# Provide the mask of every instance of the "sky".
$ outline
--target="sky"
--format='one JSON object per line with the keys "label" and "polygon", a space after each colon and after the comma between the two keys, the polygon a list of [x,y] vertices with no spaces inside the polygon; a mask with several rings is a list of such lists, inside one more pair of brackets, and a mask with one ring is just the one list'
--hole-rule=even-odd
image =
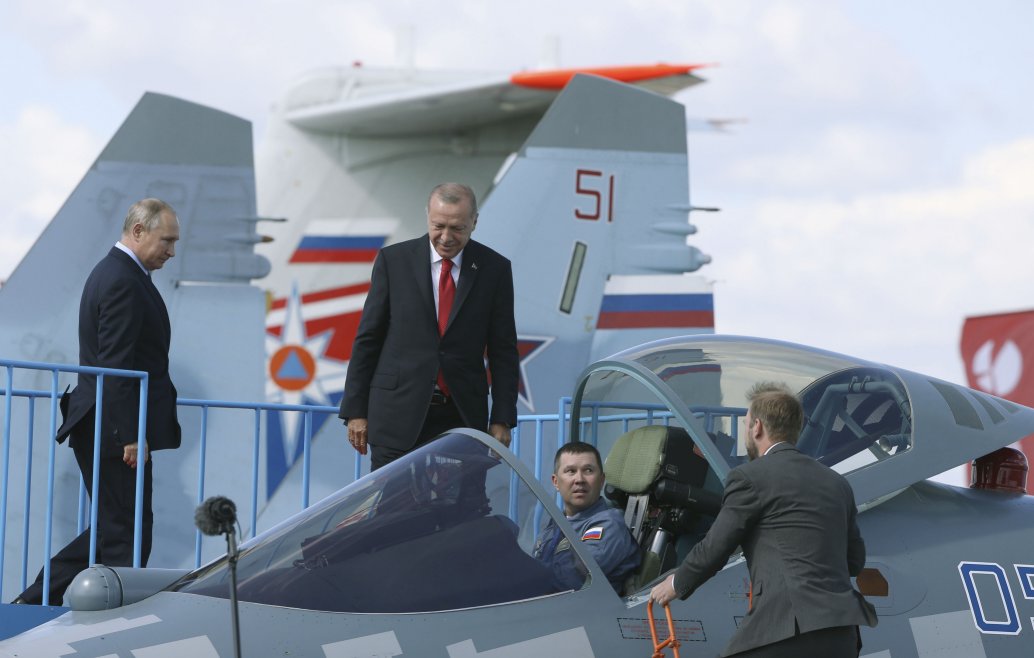
{"label": "sky", "polygon": [[692,0],[523,0],[505,3],[492,0],[181,0],[173,4],[138,0],[6,0],[0,6],[0,142],[6,151],[0,162],[0,280],[7,278],[144,91],[161,91],[251,119],[260,149],[269,108],[306,71],[361,62],[370,66],[394,66],[398,34],[411,34],[414,63],[421,68],[511,72],[538,67],[544,52],[556,52],[563,67],[666,62],[716,64],[701,73],[708,81],[678,95],[691,119],[737,119],[725,133],[690,132],[690,185],[693,204],[720,207],[722,212],[693,214],[699,232],[691,240],[714,260],[700,272],[715,283],[716,330],[808,344],[965,383],[958,342],[964,316],[1029,308],[1034,268],[1034,85],[1028,68],[1034,60],[1034,3],[1018,0],[911,0],[696,1]]}

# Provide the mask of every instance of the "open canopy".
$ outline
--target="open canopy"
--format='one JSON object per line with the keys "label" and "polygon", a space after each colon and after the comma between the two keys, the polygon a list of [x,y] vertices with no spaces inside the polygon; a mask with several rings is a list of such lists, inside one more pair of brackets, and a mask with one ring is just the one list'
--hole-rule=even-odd
{"label": "open canopy", "polygon": [[1034,410],[971,389],[896,368],[802,346],[760,339],[709,335],[666,339],[628,350],[591,365],[579,379],[572,414],[571,438],[595,442],[605,455],[620,436],[641,425],[662,423],[682,427],[689,433],[696,450],[710,462],[708,480],[700,485],[719,492],[729,470],[746,459],[739,437],[747,403],[746,394],[757,381],[785,382],[801,398],[807,419],[797,448],[847,476],[859,504],[870,503],[905,487],[1010,444],[1034,432]]}

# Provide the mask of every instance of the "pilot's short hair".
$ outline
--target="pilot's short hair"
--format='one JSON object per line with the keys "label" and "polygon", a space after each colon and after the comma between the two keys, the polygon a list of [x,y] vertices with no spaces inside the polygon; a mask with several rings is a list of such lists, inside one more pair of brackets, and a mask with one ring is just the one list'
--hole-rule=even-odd
{"label": "pilot's short hair", "polygon": [[175,211],[170,204],[156,198],[146,198],[135,203],[130,208],[123,223],[123,235],[131,232],[134,225],[138,223],[143,225],[145,231],[151,231],[157,226],[162,212],[168,211],[175,216]]}
{"label": "pilot's short hair", "polygon": [[561,455],[566,454],[585,454],[590,453],[594,455],[598,468],[602,470],[603,465],[600,453],[595,446],[584,442],[576,441],[561,445],[555,454],[553,471],[555,475],[558,472]]}
{"label": "pilot's short hair", "polygon": [[752,417],[760,420],[774,441],[785,441],[795,445],[804,423],[804,413],[801,403],[786,384],[771,382],[758,382],[748,392],[747,398],[750,404],[749,410]]}
{"label": "pilot's short hair", "polygon": [[478,206],[476,196],[473,190],[470,186],[460,183],[448,182],[439,184],[433,189],[428,197],[427,211],[429,212],[431,199],[436,197],[443,202],[450,205],[458,204],[466,200],[470,201],[471,217],[477,217],[478,213]]}

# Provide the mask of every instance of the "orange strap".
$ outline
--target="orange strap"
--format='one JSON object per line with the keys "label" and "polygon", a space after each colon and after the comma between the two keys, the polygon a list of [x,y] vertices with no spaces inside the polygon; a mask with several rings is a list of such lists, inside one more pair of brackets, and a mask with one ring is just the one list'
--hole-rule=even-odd
{"label": "orange strap", "polygon": [[673,658],[680,658],[678,648],[680,644],[676,638],[674,627],[669,605],[667,603],[663,606],[667,620],[669,636],[665,640],[658,642],[653,613],[652,608],[653,602],[651,599],[648,603],[647,612],[651,635],[654,649],[651,658],[664,658],[663,649],[670,646],[672,650]]}

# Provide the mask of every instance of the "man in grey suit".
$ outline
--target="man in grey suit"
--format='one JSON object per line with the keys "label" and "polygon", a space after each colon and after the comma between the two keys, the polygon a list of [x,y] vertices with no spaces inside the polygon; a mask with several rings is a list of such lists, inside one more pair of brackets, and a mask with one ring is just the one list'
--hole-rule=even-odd
{"label": "man in grey suit", "polygon": [[795,445],[805,417],[799,401],[785,385],[763,383],[755,385],[748,396],[750,404],[746,419],[746,448],[750,461],[729,472],[720,513],[704,539],[699,542],[673,574],[654,587],[650,598],[662,606],[677,597],[685,599],[723,567],[738,545],[743,548],[751,580],[751,608],[722,656],[856,658],[861,646],[858,624],[876,625],[875,609],[853,588],[850,577],[858,575],[865,563],[865,546],[857,525],[853,492],[845,478],[797,450]]}
{"label": "man in grey suit", "polygon": [[[428,234],[382,248],[374,264],[369,290],[353,346],[339,415],[347,424],[349,442],[363,455],[370,446],[373,470],[385,465],[451,428],[467,427],[489,432],[506,447],[510,443],[510,429],[515,426],[519,365],[514,314],[514,295],[510,260],[470,238],[478,219],[476,196],[469,186],[446,182],[432,189],[427,206]],[[485,361],[491,372],[491,412],[488,407],[489,390]]]}

